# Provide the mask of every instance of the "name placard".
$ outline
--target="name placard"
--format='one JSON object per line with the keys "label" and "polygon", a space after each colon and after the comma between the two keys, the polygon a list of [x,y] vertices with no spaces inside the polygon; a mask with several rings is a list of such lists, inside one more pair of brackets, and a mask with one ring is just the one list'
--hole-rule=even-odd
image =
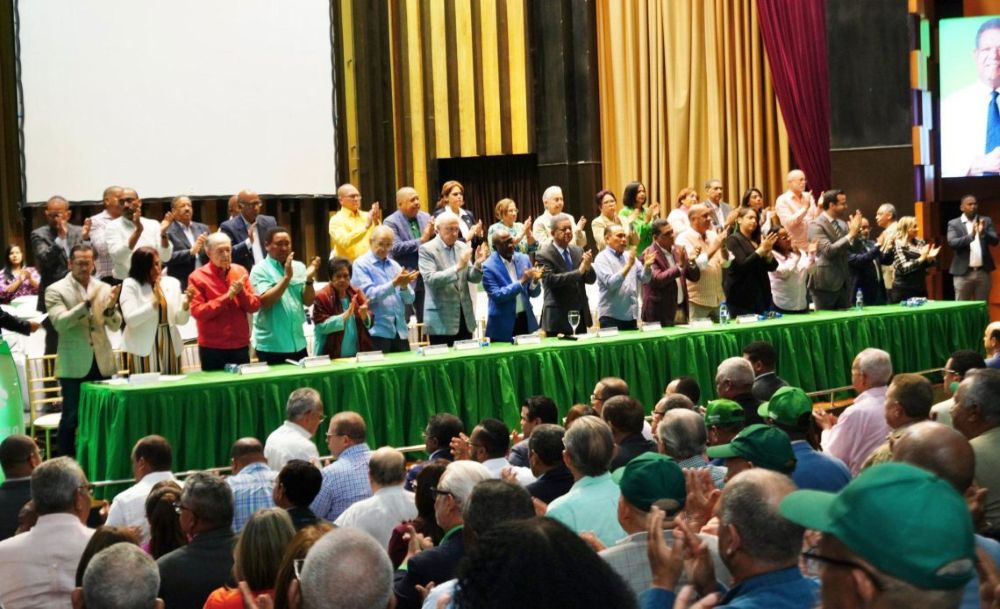
{"label": "name placard", "polygon": [[421,356],[428,357],[438,356],[447,354],[449,350],[447,345],[443,344],[438,345],[429,345],[421,347],[418,352]]}
{"label": "name placard", "polygon": [[385,358],[384,353],[380,350],[376,350],[374,351],[360,352],[356,354],[356,362],[361,363],[383,361]]}
{"label": "name placard", "polygon": [[737,316],[737,323],[741,324],[750,323],[755,323],[759,321],[759,317],[754,314],[748,314],[744,315]]}
{"label": "name placard", "polygon": [[603,328],[598,330],[597,334],[600,338],[619,336],[619,329],[616,327],[611,327],[609,328]]}
{"label": "name placard", "polygon": [[148,373],[143,373],[131,374],[128,378],[128,383],[131,385],[142,385],[160,382],[161,376],[160,372],[152,372]]}
{"label": "name placard", "polygon": [[239,366],[239,374],[244,375],[249,375],[263,373],[267,372],[269,369],[268,363],[264,362],[253,363],[243,364]]}
{"label": "name placard", "polygon": [[642,324],[640,328],[640,332],[647,332],[658,331],[662,329],[662,324],[659,322],[648,322]]}
{"label": "name placard", "polygon": [[329,355],[321,355],[317,356],[306,357],[299,360],[286,359],[286,362],[304,368],[311,368],[328,365],[331,361]]}
{"label": "name placard", "polygon": [[537,345],[541,343],[541,337],[536,334],[525,334],[514,337],[514,343],[519,346],[524,345]]}
{"label": "name placard", "polygon": [[458,351],[476,350],[482,348],[482,343],[477,339],[466,339],[468,340],[455,341],[454,346],[457,352]]}
{"label": "name placard", "polygon": [[689,325],[694,328],[712,328],[713,324],[712,320],[708,318],[701,318],[692,320]]}

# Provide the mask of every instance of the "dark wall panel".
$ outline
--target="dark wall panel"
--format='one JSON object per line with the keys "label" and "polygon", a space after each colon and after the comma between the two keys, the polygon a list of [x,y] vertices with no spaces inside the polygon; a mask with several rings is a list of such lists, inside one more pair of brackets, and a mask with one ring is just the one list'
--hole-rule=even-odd
{"label": "dark wall panel", "polygon": [[874,222],[874,212],[881,203],[890,202],[895,205],[900,215],[914,215],[914,183],[911,145],[862,149],[833,150],[831,154],[833,186],[847,192],[850,210],[860,209],[870,221]]}

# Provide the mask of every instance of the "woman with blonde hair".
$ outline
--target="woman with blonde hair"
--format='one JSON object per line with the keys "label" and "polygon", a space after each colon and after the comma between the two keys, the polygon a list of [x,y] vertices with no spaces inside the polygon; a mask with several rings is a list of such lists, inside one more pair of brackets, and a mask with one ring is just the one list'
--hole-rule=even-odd
{"label": "woman with blonde hair", "polygon": [[884,243],[891,245],[893,253],[893,262],[894,276],[890,298],[890,302],[898,303],[909,298],[927,296],[926,277],[926,269],[934,265],[940,249],[924,242],[918,238],[919,228],[916,218],[912,216],[904,216],[897,221],[892,239],[886,239]]}
{"label": "woman with blonde hair", "polygon": [[675,237],[685,230],[690,228],[690,224],[688,214],[690,207],[698,202],[698,195],[696,190],[691,187],[684,187],[678,194],[676,198],[676,206],[668,215],[667,219],[674,231]]}
{"label": "woman with blonde hair", "polygon": [[532,253],[537,250],[537,243],[531,230],[532,220],[530,215],[523,223],[516,221],[518,210],[516,204],[511,198],[503,198],[495,205],[495,216],[497,221],[488,228],[487,239],[490,250],[493,251],[493,237],[496,232],[503,230],[509,233],[512,237],[512,243],[516,251],[527,254]]}

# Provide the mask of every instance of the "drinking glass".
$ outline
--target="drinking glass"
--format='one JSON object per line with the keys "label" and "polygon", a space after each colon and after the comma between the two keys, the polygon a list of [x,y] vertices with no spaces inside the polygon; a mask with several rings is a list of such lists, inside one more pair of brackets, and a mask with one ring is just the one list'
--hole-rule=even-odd
{"label": "drinking glass", "polygon": [[573,334],[576,334],[576,329],[579,324],[581,319],[579,310],[573,310],[568,312],[568,321],[571,326],[573,330]]}

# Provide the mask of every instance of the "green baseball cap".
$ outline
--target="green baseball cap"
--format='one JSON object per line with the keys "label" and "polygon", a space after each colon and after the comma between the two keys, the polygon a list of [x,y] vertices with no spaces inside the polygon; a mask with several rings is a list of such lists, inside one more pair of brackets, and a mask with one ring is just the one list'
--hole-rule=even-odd
{"label": "green baseball cap", "polygon": [[795,491],[784,498],[780,505],[780,511],[784,517],[804,527],[832,534],[854,552],[881,571],[923,589],[954,589],[965,585],[975,573],[975,551],[974,530],[969,510],[964,500],[951,485],[929,472],[905,463],[885,463],[866,469],[838,493],[807,490]]}
{"label": "green baseball cap", "polygon": [[778,389],[773,395],[769,401],[761,404],[758,409],[758,415],[765,419],[769,418],[782,425],[795,428],[803,414],[812,412],[813,402],[801,388],[785,386]]}
{"label": "green baseball cap", "polygon": [[680,467],[670,457],[654,452],[645,452],[634,458],[624,466],[617,469],[612,475],[613,480],[619,484],[622,495],[628,503],[645,512],[649,511],[654,503],[663,499],[673,499],[679,503],[679,507],[683,507],[686,496],[685,478]]}
{"label": "green baseball cap", "polygon": [[745,428],[728,444],[710,447],[707,450],[707,455],[712,458],[728,458],[739,457],[751,462],[758,467],[789,474],[794,471],[796,461],[789,436],[783,431],[777,428],[763,424],[754,424]]}
{"label": "green baseball cap", "polygon": [[745,413],[742,407],[737,402],[726,399],[717,399],[707,403],[705,411],[705,419],[706,425],[728,425],[742,423],[745,421]]}

